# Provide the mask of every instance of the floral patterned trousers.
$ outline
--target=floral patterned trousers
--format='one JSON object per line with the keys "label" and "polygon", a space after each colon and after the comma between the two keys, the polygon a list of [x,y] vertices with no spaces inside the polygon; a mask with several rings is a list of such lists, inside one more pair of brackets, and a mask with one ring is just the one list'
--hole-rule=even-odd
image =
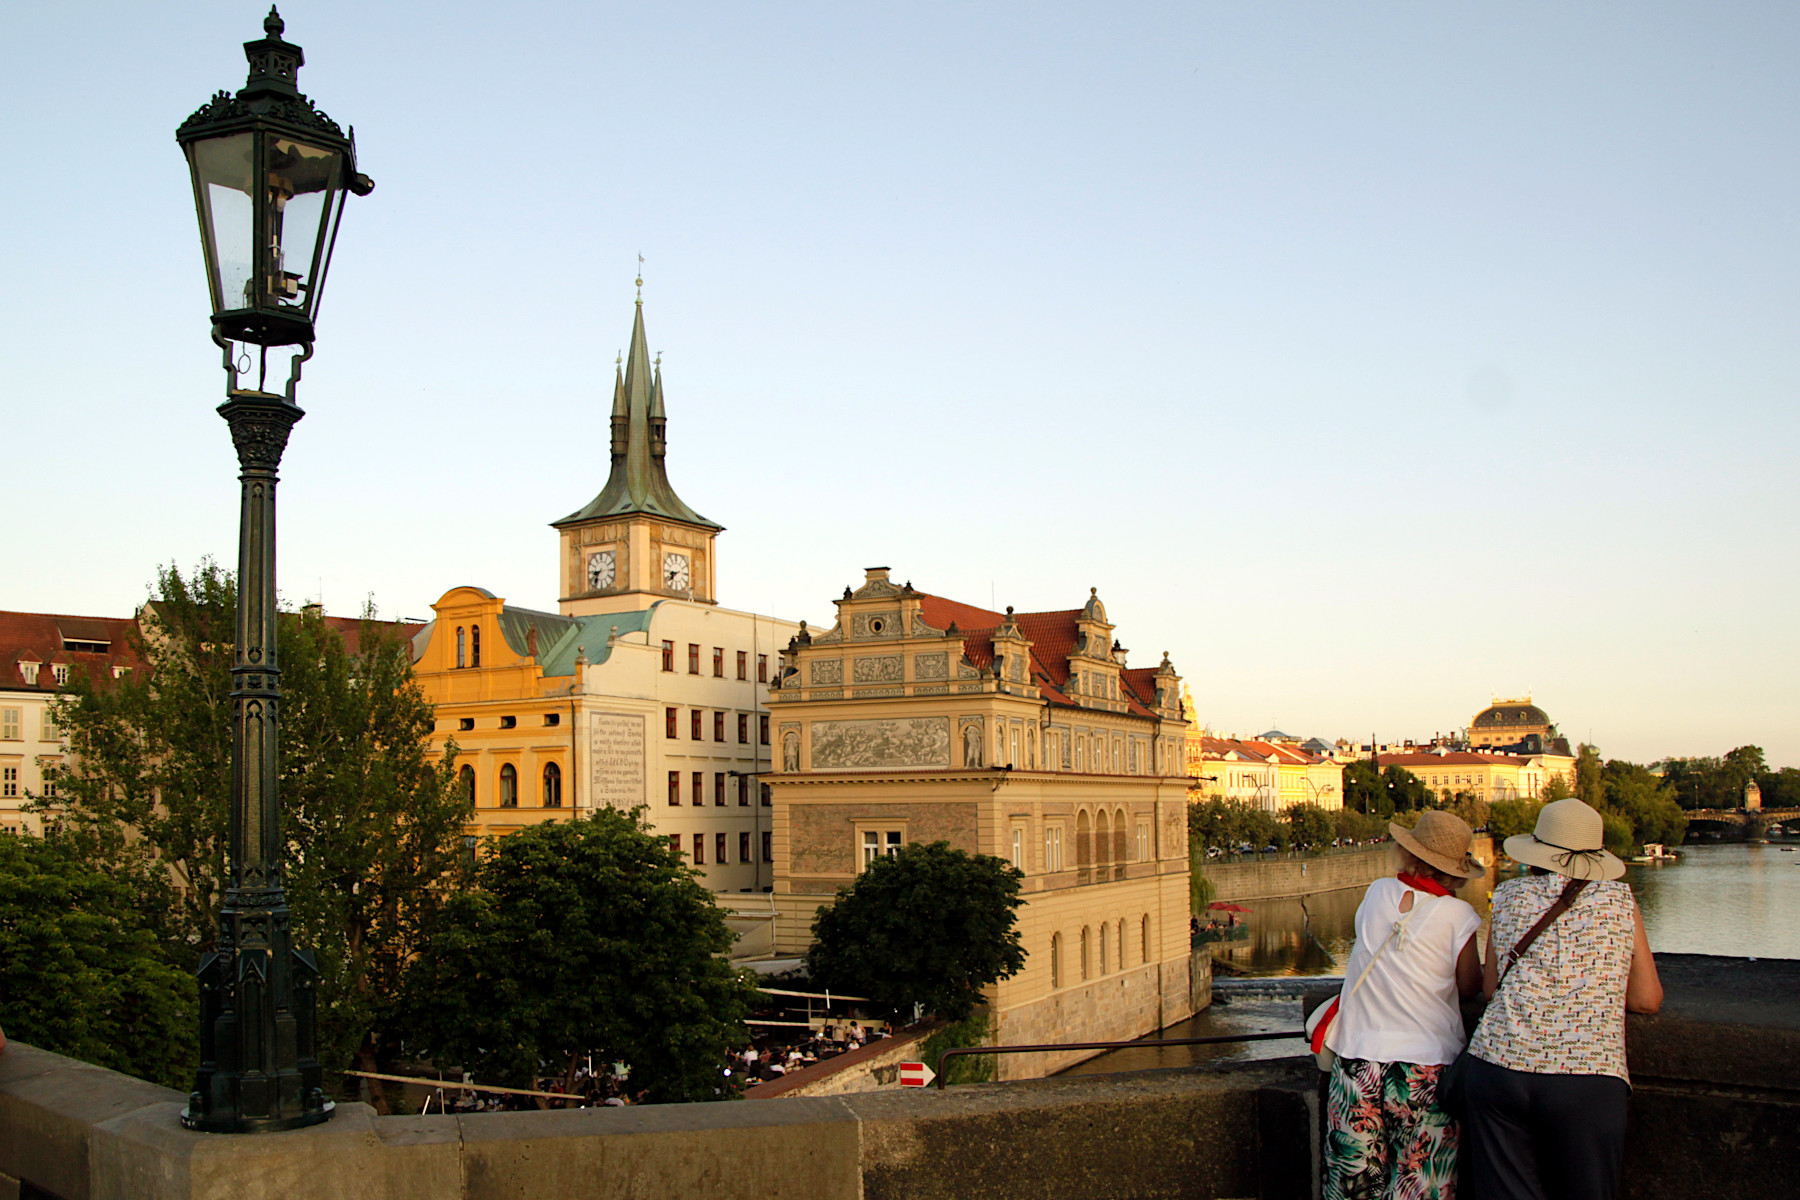
{"label": "floral patterned trousers", "polygon": [[1328,1083],[1326,1140],[1324,1150],[1324,1200],[1455,1200],[1459,1127],[1435,1105],[1436,1085],[1442,1066],[1340,1059],[1335,1064]]}

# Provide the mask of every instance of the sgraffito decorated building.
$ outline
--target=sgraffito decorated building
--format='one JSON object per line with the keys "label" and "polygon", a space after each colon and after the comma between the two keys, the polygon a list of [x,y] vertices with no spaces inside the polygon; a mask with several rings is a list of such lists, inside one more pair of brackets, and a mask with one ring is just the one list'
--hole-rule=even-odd
{"label": "sgraffito decorated building", "polygon": [[453,738],[460,751],[459,773],[476,802],[472,833],[489,838],[604,806],[628,809],[646,804],[652,825],[687,855],[715,891],[767,891],[773,862],[770,798],[760,776],[768,767],[767,685],[776,656],[798,628],[796,623],[719,606],[714,548],[721,526],[696,512],[678,497],[666,475],[667,425],[660,366],[649,357],[640,299],[625,362],[616,377],[610,417],[610,473],[603,489],[586,505],[552,524],[559,531],[558,612],[515,607],[481,587],[453,587],[434,605],[435,619],[415,639],[415,674],[437,710],[436,745]]}
{"label": "sgraffito decorated building", "polygon": [[[845,589],[832,630],[796,634],[770,702],[777,743],[773,767],[776,946],[793,954],[805,950],[815,911],[876,858],[911,842],[945,841],[958,848],[1007,858],[1025,875],[1019,927],[1028,958],[1024,971],[991,989],[994,1034],[1000,1044],[1130,1038],[1190,1015],[1189,897],[1180,680],[1166,655],[1156,668],[1130,668],[1097,593],[1076,609],[1037,613],[993,612],[893,583],[886,568],[871,568],[859,590]],[[1001,1077],[1034,1076],[1066,1064],[1073,1056],[1000,1056]]]}

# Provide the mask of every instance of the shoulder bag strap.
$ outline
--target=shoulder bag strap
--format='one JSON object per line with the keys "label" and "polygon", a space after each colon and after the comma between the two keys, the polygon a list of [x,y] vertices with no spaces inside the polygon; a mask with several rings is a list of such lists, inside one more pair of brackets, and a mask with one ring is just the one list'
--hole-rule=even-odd
{"label": "shoulder bag strap", "polygon": [[1516,962],[1554,921],[1570,908],[1579,894],[1590,881],[1583,879],[1571,879],[1558,898],[1503,959],[1495,988],[1496,995]]}
{"label": "shoulder bag strap", "polygon": [[1368,977],[1380,955],[1397,939],[1401,937],[1407,924],[1413,916],[1426,906],[1426,900],[1415,901],[1413,909],[1406,913],[1402,919],[1394,923],[1393,930],[1371,957],[1364,969],[1350,989],[1342,994],[1345,1000],[1354,994]]}

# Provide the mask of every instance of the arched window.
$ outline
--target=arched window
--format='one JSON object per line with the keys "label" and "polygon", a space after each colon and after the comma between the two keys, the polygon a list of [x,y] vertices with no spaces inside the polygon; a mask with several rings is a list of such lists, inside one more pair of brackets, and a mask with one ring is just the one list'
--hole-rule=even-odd
{"label": "arched window", "polygon": [[455,632],[455,667],[460,668],[466,667],[466,633],[464,628],[459,626]]}
{"label": "arched window", "polygon": [[1108,927],[1107,923],[1101,923],[1098,932],[1098,972],[1102,977],[1108,973],[1109,965],[1109,946]]}
{"label": "arched window", "polygon": [[470,667],[477,667],[481,666],[481,641],[479,625],[471,626],[470,651]]}
{"label": "arched window", "polygon": [[499,778],[499,806],[504,807],[518,807],[518,778],[516,769],[512,764],[508,763],[501,766]]}
{"label": "arched window", "polygon": [[543,807],[556,808],[562,806],[562,773],[558,764],[553,762],[545,765],[542,779],[543,795]]}
{"label": "arched window", "polygon": [[476,778],[472,766],[465,764],[460,769],[458,775],[459,785],[467,802],[473,807],[476,797]]}
{"label": "arched window", "polygon": [[1094,832],[1094,862],[1103,868],[1110,860],[1111,842],[1107,813],[1103,810],[1096,814]]}
{"label": "arched window", "polygon": [[1121,808],[1114,813],[1113,832],[1113,862],[1122,865],[1128,861],[1128,852],[1126,818],[1125,811]]}
{"label": "arched window", "polygon": [[1093,839],[1091,819],[1088,813],[1084,810],[1078,813],[1076,831],[1076,865],[1079,872],[1091,869],[1093,861]]}
{"label": "arched window", "polygon": [[1117,937],[1116,941],[1117,951],[1118,969],[1123,970],[1126,964],[1126,921],[1121,916],[1116,923]]}
{"label": "arched window", "polygon": [[1061,944],[1060,933],[1052,935],[1050,946],[1050,986],[1054,989],[1060,987],[1062,970],[1061,959]]}
{"label": "arched window", "polygon": [[1086,927],[1082,927],[1079,938],[1079,963],[1081,980],[1085,981],[1089,978],[1090,972],[1090,930]]}
{"label": "arched window", "polygon": [[1142,961],[1147,965],[1151,960],[1151,918],[1147,913],[1142,917],[1141,928],[1141,943],[1143,956]]}

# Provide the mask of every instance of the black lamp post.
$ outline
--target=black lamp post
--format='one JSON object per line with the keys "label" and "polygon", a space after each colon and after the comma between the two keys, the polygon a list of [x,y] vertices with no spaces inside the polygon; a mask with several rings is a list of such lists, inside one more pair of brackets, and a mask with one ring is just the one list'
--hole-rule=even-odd
{"label": "black lamp post", "polygon": [[[282,40],[283,22],[272,7],[261,39],[245,43],[249,81],[235,96],[222,91],[180,125],[176,135],[190,163],[212,304],[213,339],[223,350],[229,397],[218,411],[228,421],[240,463],[241,501],[232,700],[234,709],[229,868],[217,946],[200,961],[201,1063],[182,1121],[190,1128],[215,1132],[263,1132],[321,1123],[331,1116],[315,1054],[314,997],[318,972],[310,953],[293,946],[284,891],[278,795],[279,669],[277,655],[275,543],[277,470],[290,429],[303,415],[293,399],[302,364],[311,353],[317,307],[346,193],[367,194],[374,185],[355,171],[353,140],[295,89],[302,49]],[[284,393],[265,392],[267,351],[280,346],[296,346]],[[257,347],[257,388],[238,386],[251,367],[250,346]]]}

